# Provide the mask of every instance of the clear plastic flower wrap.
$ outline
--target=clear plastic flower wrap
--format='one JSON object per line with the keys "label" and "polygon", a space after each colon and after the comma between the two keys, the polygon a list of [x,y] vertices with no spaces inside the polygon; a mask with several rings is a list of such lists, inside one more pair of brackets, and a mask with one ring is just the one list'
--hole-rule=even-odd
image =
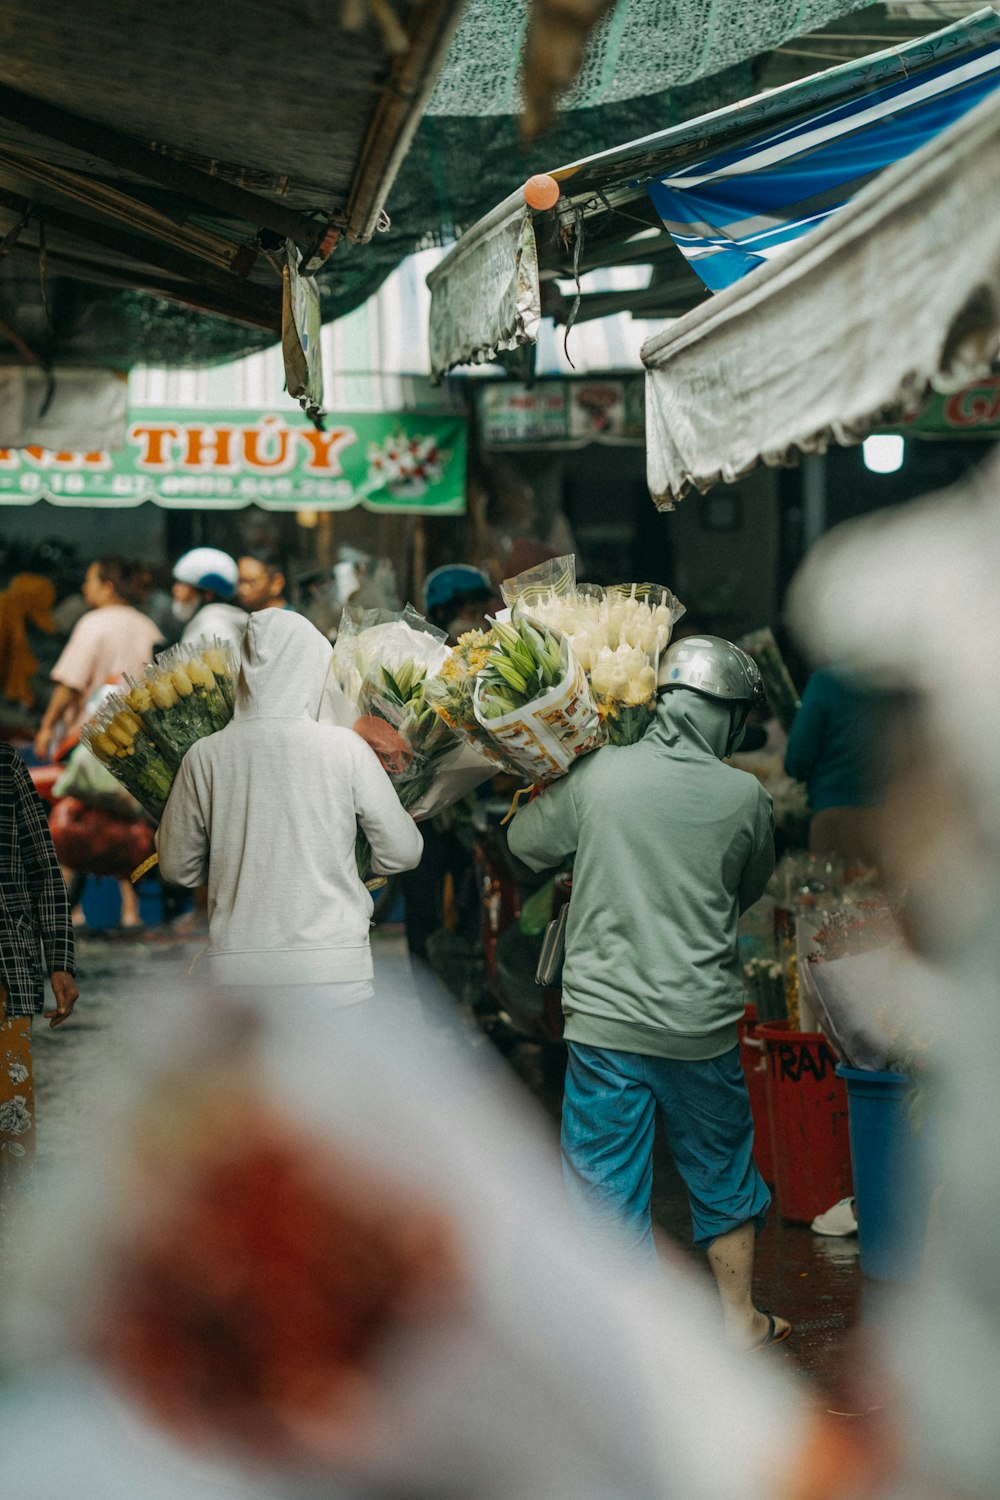
{"label": "clear plastic flower wrap", "polygon": [[475,713],[475,689],[477,676],[486,665],[498,637],[491,631],[470,631],[461,637],[437,673],[426,681],[425,697],[456,737],[488,759],[497,771],[519,776],[523,770],[505,755],[488,730],[478,720]]}
{"label": "clear plastic flower wrap", "polygon": [[685,609],[666,586],[648,583],[620,584],[608,588],[576,583],[574,557],[563,556],[529,570],[502,584],[502,592],[515,617],[525,616],[560,632],[569,642],[588,679],[611,744],[628,745],[641,739],[655,715],[656,678],[660,655],[669,643],[672,627]]}
{"label": "clear plastic flower wrap", "polygon": [[232,647],[216,640],[210,645],[201,642],[188,646],[176,646],[158,656],[140,680],[126,677],[126,687],[109,695],[104,705],[81,733],[85,744],[157,822],[161,817],[176,772],[186,751],[199,739],[224,727],[232,716],[238,667]]}
{"label": "clear plastic flower wrap", "polygon": [[790,729],[800,704],[799,695],[771,628],[764,627],[742,637],[738,644],[756,663],[760,671],[769,704],[775,716],[786,731]]}
{"label": "clear plastic flower wrap", "polygon": [[[458,742],[454,731],[427,698],[427,684],[451,657],[444,635],[409,606],[400,616],[387,618],[376,612],[357,621],[346,620],[334,651],[334,670],[341,688],[356,704],[358,714],[353,727],[378,756],[403,806],[413,810],[436,789],[435,811],[448,804],[448,791],[441,786],[443,777],[454,783],[456,801],[470,786],[468,765],[455,767]],[[372,874],[370,851],[363,834],[359,833],[357,849],[359,868],[365,878]],[[479,777],[482,781],[490,772],[486,766]]]}

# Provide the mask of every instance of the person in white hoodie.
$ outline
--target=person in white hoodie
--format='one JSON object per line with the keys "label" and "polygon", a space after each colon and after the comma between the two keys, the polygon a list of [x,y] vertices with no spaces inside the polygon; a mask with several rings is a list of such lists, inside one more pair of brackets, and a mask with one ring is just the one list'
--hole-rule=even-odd
{"label": "person in white hoodie", "polygon": [[252,614],[244,637],[234,716],[227,728],[192,745],[178,771],[156,838],[163,879],[182,886],[208,885],[210,978],[219,985],[276,992],[294,986],[301,997],[307,987],[319,1002],[343,1006],[371,996],[372,960],[368,938],[373,902],[356,870],[355,843],[359,824],[370,842],[377,871],[390,875],[416,866],[422,854],[422,838],[370,747],[353,731],[318,721],[329,703],[332,647],[310,622],[288,611],[268,610]]}

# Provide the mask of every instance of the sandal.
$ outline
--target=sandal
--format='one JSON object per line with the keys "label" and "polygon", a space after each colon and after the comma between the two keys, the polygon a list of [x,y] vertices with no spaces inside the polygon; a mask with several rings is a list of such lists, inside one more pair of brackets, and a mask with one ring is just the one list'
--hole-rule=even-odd
{"label": "sandal", "polygon": [[755,1352],[787,1340],[793,1331],[791,1323],[782,1329],[778,1330],[774,1315],[766,1309],[758,1309],[768,1319],[768,1331],[762,1339],[750,1346],[747,1352]]}

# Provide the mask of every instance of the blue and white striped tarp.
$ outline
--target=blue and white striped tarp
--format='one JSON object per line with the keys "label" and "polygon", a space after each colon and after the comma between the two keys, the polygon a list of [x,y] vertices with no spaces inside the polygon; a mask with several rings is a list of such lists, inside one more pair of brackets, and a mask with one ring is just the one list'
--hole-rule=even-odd
{"label": "blue and white striped tarp", "polygon": [[[736,149],[719,153],[647,184],[650,196],[664,224],[686,259],[710,290],[719,291],[783,251],[827,219],[883,168],[915,151],[1000,86],[1000,41],[992,42],[841,104],[779,127]],[[996,205],[988,205],[983,212],[996,212]]]}

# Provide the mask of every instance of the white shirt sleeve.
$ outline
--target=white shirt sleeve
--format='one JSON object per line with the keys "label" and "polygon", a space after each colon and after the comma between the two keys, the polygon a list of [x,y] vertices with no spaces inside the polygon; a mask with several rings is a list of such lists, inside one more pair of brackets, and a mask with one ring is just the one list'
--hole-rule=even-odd
{"label": "white shirt sleeve", "polygon": [[178,770],[155,838],[161,876],[168,883],[190,888],[206,884],[208,877],[209,855],[208,833],[192,771],[192,753],[189,751]]}

